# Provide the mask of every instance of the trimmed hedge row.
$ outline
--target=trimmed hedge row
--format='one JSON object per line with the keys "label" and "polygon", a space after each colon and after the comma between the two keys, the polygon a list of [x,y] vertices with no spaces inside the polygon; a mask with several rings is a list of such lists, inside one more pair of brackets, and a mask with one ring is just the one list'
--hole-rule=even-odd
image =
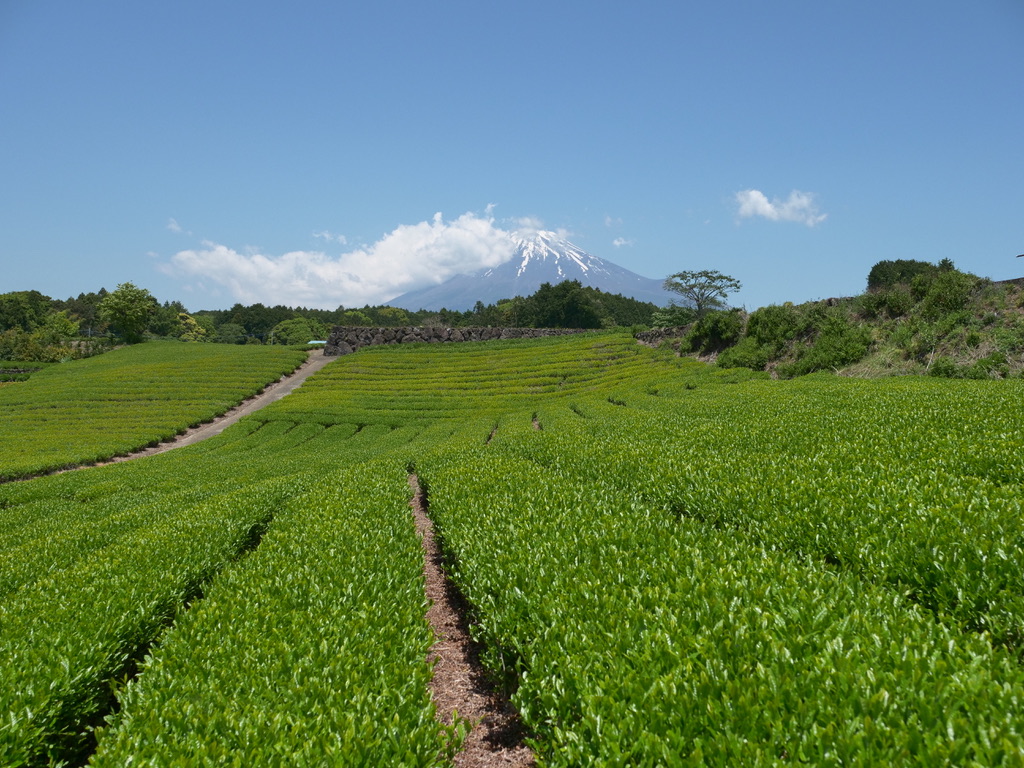
{"label": "trimmed hedge row", "polygon": [[404,474],[390,463],[351,470],[288,502],[258,549],[245,563],[216,578],[202,601],[168,632],[143,666],[142,675],[121,694],[121,712],[102,736],[92,766],[154,765],[382,765],[429,766],[456,747],[455,735],[435,721],[428,687],[431,671],[424,658],[434,638],[423,618],[426,608],[422,577],[422,548],[409,522],[409,488]]}

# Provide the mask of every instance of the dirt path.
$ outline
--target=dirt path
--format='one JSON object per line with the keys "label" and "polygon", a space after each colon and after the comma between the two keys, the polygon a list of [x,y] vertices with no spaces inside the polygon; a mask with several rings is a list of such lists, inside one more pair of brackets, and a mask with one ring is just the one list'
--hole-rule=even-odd
{"label": "dirt path", "polygon": [[437,638],[428,660],[435,664],[431,687],[439,721],[452,725],[454,711],[471,727],[462,750],[454,757],[455,768],[527,768],[535,765],[532,752],[524,743],[524,731],[518,714],[509,701],[494,691],[479,660],[479,647],[470,639],[464,599],[442,570],[442,558],[428,513],[425,496],[414,474],[408,479],[415,495],[410,503],[424,550],[425,592],[431,604],[426,616]]}
{"label": "dirt path", "polygon": [[158,454],[177,448],[193,444],[218,434],[244,417],[253,413],[289,394],[297,388],[310,376],[337,358],[332,356],[324,356],[321,350],[314,350],[295,371],[270,384],[259,394],[244,401],[237,406],[211,421],[189,429],[185,432],[167,441],[125,455],[117,456],[105,461],[66,468],[49,474],[58,474],[88,467],[107,465]]}
{"label": "dirt path", "polygon": [[100,463],[108,464],[161,453],[198,442],[218,434],[244,417],[257,411],[289,394],[302,385],[307,378],[337,358],[324,356],[322,350],[314,350],[295,371],[268,385],[263,392],[244,401],[234,408],[212,421],[190,429],[169,441]]}

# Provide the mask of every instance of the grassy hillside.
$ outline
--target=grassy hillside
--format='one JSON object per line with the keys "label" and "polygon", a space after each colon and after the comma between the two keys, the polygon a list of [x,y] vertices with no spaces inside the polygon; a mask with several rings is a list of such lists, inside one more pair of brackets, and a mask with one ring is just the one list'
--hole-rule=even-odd
{"label": "grassy hillside", "polygon": [[[787,378],[821,370],[868,377],[891,375],[922,374],[951,378],[1003,378],[1020,376],[1024,370],[1024,288],[1019,280],[997,283],[955,270],[951,264],[933,265],[923,262],[879,262],[868,291],[857,297],[798,304],[771,305],[748,314],[739,310],[714,312],[679,332],[679,339],[671,342],[683,352],[715,358],[724,367],[742,366]],[[893,265],[911,265],[903,269],[877,269]]]}
{"label": "grassy hillside", "polygon": [[718,368],[638,345],[626,332],[538,340],[372,348],[338,359],[291,395],[206,442],[138,461],[0,486],[0,707],[0,764],[274,764],[283,753],[308,764],[449,765],[458,734],[436,723],[427,687],[422,561],[408,504],[410,471],[424,484],[451,576],[466,597],[489,671],[513,695],[542,765],[774,765],[796,761],[819,765],[1017,765],[1024,754],[1024,674],[1018,660],[1024,644],[1024,526],[1019,489],[1024,476],[1023,381],[952,381],[923,377],[858,380],[829,376],[780,381],[750,370]]}

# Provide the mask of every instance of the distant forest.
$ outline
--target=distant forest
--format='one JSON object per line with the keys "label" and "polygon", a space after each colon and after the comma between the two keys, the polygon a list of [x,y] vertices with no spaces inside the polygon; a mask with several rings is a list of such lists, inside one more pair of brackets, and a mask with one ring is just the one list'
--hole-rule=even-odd
{"label": "distant forest", "polygon": [[90,354],[118,341],[159,338],[238,344],[298,344],[325,339],[334,325],[381,327],[418,326],[466,327],[473,326],[601,328],[648,325],[658,306],[582,285],[579,281],[566,281],[556,284],[545,283],[532,296],[509,298],[487,306],[480,302],[471,310],[410,311],[385,305],[329,310],[299,307],[234,304],[230,309],[190,311],[178,300],[161,304],[144,289],[131,288],[142,321],[130,340],[118,323],[113,305],[122,287],[112,293],[104,289],[64,300],[53,299],[35,290],[0,293],[0,360],[58,360]]}

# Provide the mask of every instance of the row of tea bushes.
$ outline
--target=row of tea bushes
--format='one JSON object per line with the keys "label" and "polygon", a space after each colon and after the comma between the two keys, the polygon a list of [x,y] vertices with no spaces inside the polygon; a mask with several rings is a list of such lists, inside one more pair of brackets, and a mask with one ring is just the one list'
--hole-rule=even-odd
{"label": "row of tea bushes", "polygon": [[520,403],[612,386],[616,382],[649,375],[651,359],[626,333],[598,334],[569,337],[456,345],[417,345],[369,348],[337,360],[292,395],[270,408],[273,418],[300,420],[315,418],[327,423],[390,424],[394,426],[425,425],[441,420],[473,418],[480,410],[508,409]]}
{"label": "row of tea bushes", "polygon": [[423,619],[426,608],[422,579],[423,553],[409,519],[409,488],[404,472],[389,462],[349,469],[288,502],[254,555],[214,580],[202,601],[170,630],[143,665],[141,676],[123,691],[120,713],[102,735],[91,765],[366,765],[429,766],[456,747],[453,733],[435,721],[428,686],[431,672],[425,658],[434,637]]}
{"label": "row of tea bushes", "polygon": [[767,547],[741,530],[721,529],[656,508],[618,483],[580,482],[580,477],[490,449],[436,454],[416,466],[428,488],[432,514],[452,557],[454,577],[472,604],[491,670],[506,676],[545,766],[770,765],[793,761],[822,765],[1012,765],[1023,754],[1024,674],[1014,656],[993,648],[984,636],[954,630],[888,590],[818,562]]}
{"label": "row of tea bushes", "polygon": [[12,594],[0,607],[0,655],[6,661],[0,673],[0,765],[29,765],[73,759],[90,747],[89,726],[109,708],[113,681],[130,672],[145,650],[191,599],[196,599],[213,576],[254,545],[279,507],[300,486],[297,479],[268,481],[176,511]]}
{"label": "row of tea bushes", "polygon": [[653,506],[715,526],[741,529],[764,544],[856,573],[926,607],[955,629],[989,632],[995,641],[1017,647],[1024,641],[1024,533],[1020,484],[1024,479],[1024,428],[1012,415],[1013,400],[1023,392],[1014,381],[993,392],[985,381],[939,390],[931,380],[864,383],[833,381],[795,383],[783,390],[759,386],[746,392],[721,389],[674,399],[627,395],[628,408],[595,400],[575,407],[543,410],[544,434],[513,441],[498,439],[495,444],[589,481],[612,482]]}

